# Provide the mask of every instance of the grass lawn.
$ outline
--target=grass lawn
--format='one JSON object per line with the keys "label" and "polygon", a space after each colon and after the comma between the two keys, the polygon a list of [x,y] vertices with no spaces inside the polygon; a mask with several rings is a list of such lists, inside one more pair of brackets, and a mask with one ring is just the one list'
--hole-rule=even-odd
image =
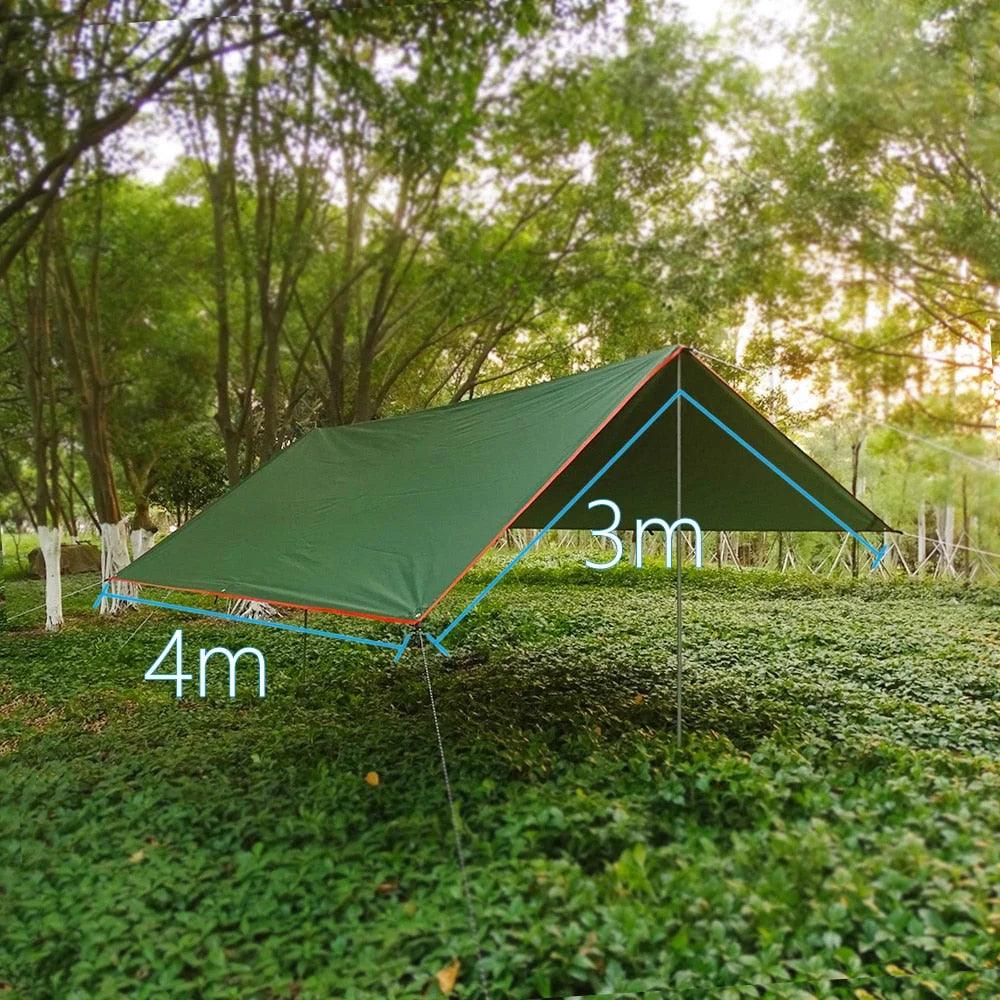
{"label": "grass lawn", "polygon": [[19,534],[15,536],[10,530],[3,530],[0,536],[0,547],[3,557],[2,567],[3,571],[0,575],[0,582],[5,577],[15,579],[26,579],[28,575],[28,555],[30,551],[38,547],[36,537],[32,534]]}
{"label": "grass lawn", "polygon": [[[85,610],[92,594],[70,598],[68,628],[54,637],[39,632],[40,613],[13,618],[42,600],[40,582],[8,582],[12,631],[0,639],[0,994],[26,998],[156,997],[373,998],[436,996],[522,998],[576,995],[730,997],[997,997],[1000,989],[1000,592],[889,583],[839,584],[753,573],[691,573],[686,604],[686,741],[679,753],[673,743],[673,604],[669,575],[650,570],[604,574],[561,568],[515,574],[451,637],[452,659],[430,659],[481,936],[478,959],[458,875],[420,656],[413,650],[395,667],[387,653],[313,639],[303,668],[301,637],[158,613],[122,648],[146,612],[107,625]],[[255,644],[267,655],[269,692],[259,701],[247,667],[235,702],[227,698],[221,668],[209,680],[209,698],[175,700],[172,685],[143,681],[144,672],[177,626],[183,625],[190,673],[200,646]]]}

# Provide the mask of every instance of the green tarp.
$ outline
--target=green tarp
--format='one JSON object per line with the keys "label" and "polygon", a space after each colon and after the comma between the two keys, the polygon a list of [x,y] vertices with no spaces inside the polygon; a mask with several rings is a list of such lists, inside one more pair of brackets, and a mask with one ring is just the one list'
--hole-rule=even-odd
{"label": "green tarp", "polygon": [[[313,430],[128,567],[115,579],[405,622],[419,621],[508,526],[543,528],[624,447],[623,453],[556,523],[555,527],[604,528],[609,524],[607,508],[588,510],[589,500],[608,497],[621,507],[623,529],[639,518],[676,517],[676,422],[680,413],[682,515],[696,520],[703,529],[885,531],[887,526],[686,349],[672,348],[557,380],[436,409],[356,425]],[[689,395],[664,408],[680,387]]]}

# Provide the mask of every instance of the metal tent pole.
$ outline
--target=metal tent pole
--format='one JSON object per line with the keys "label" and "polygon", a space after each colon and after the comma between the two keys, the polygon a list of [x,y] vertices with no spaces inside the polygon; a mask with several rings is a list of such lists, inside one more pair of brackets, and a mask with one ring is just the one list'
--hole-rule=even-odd
{"label": "metal tent pole", "polygon": [[[674,531],[676,571],[676,736],[678,749],[682,739],[682,679],[683,651],[682,614],[683,610],[682,591],[682,558],[683,554],[681,530],[679,526]],[[681,413],[682,397],[678,396],[676,404],[677,408],[676,433],[676,518],[678,522],[682,516],[681,472],[682,447],[681,428]],[[681,364],[683,353],[677,356],[677,391],[681,391]]]}

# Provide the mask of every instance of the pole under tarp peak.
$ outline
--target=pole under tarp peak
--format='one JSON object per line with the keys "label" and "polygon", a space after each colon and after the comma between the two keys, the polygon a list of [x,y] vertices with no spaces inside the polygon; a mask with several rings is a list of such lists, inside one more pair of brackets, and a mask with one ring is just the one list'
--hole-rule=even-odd
{"label": "pole under tarp peak", "polygon": [[[676,553],[675,557],[676,565],[676,734],[679,749],[682,737],[682,671],[683,657],[682,634],[682,560],[683,556],[682,533],[679,525],[674,533]],[[676,404],[676,518],[679,523],[682,516],[682,435],[681,431],[682,399],[678,394]],[[681,390],[681,365],[683,353],[676,358],[676,389],[679,395]]]}

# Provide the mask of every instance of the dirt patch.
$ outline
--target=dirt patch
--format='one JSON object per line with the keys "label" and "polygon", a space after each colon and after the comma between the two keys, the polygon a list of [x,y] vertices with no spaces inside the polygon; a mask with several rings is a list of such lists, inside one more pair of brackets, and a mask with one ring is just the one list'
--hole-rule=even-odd
{"label": "dirt patch", "polygon": [[101,733],[107,725],[109,720],[107,715],[103,714],[85,722],[81,727],[84,732],[95,734]]}
{"label": "dirt patch", "polygon": [[[27,708],[39,708],[46,705],[45,699],[38,694],[30,692],[15,696],[12,700],[0,704],[0,720],[10,718],[14,713]],[[0,696],[5,696],[8,692],[0,690]]]}
{"label": "dirt patch", "polygon": [[51,708],[50,710],[44,713],[26,721],[25,725],[40,732],[45,729],[59,718],[60,714],[59,710],[55,708]]}

